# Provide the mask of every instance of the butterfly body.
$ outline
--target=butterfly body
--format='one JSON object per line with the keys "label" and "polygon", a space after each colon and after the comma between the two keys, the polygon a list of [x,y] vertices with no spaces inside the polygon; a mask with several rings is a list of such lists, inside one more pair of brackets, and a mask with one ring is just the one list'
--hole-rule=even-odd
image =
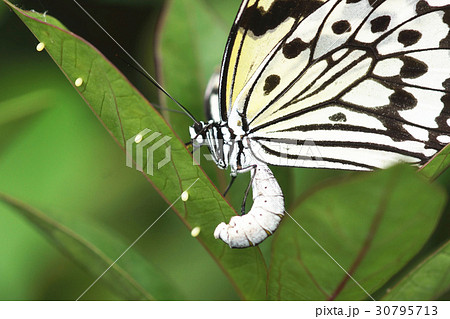
{"label": "butterfly body", "polygon": [[216,239],[221,239],[232,248],[244,248],[257,245],[263,241],[277,229],[284,215],[284,198],[280,187],[268,166],[263,163],[254,162],[255,167],[252,172],[253,205],[249,212],[242,216],[235,216],[230,219],[229,224],[221,223],[216,227],[214,234]]}
{"label": "butterfly body", "polygon": [[237,116],[233,126],[224,121],[218,122],[211,120],[207,123],[202,122],[189,128],[194,147],[207,144],[213,159],[219,168],[224,169],[230,168],[232,176],[251,171],[251,184],[253,192],[253,206],[246,215],[231,217],[229,224],[221,223],[216,227],[214,234],[216,239],[221,239],[232,248],[244,248],[258,245],[274,232],[278,227],[284,215],[284,196],[276,179],[267,165],[255,158],[251,149],[251,140],[242,128],[242,119]]}
{"label": "butterfly body", "polygon": [[[246,0],[242,3],[228,39],[220,75],[213,76],[208,86],[205,100],[210,121],[191,131],[192,137],[206,142],[219,168],[230,167],[233,175],[251,170],[253,179],[258,177],[257,169],[261,167],[270,171],[267,165],[356,170],[370,170],[387,167],[400,162],[421,166],[450,142],[450,0]],[[233,218],[234,228],[239,228],[242,233],[263,234],[238,220],[242,216]],[[223,224],[217,234],[232,247],[236,241],[222,234],[225,228]],[[255,199],[270,200],[272,194],[282,194],[274,187],[270,192]],[[258,244],[259,234],[247,240],[249,246]],[[252,182],[254,193],[261,193],[261,186]],[[277,215],[283,205],[277,205]],[[273,223],[278,225],[277,218],[273,217]]]}

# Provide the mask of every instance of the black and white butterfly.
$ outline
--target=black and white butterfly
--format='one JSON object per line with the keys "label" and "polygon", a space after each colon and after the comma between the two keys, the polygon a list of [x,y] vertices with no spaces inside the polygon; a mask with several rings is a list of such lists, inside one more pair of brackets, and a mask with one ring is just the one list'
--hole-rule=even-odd
{"label": "black and white butterfly", "polygon": [[[247,215],[233,217],[228,224],[222,223],[216,228],[215,237],[221,239],[231,247],[241,248],[257,245],[276,230],[285,212],[282,192],[268,165],[359,170],[384,168],[399,162],[422,165],[450,141],[450,0],[244,0],[240,8],[230,33],[223,60],[220,76],[213,77],[207,89],[207,111],[210,121],[197,123],[190,130],[194,142],[208,146],[215,161],[220,168],[230,168],[233,175],[251,171],[254,203]],[[315,147],[314,157],[304,152],[308,147]]]}

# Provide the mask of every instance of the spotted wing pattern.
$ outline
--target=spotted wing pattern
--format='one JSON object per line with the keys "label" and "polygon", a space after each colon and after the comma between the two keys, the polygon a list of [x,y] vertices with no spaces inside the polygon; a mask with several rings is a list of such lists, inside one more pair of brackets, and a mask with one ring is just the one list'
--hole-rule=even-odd
{"label": "spotted wing pattern", "polygon": [[230,33],[225,51],[221,72],[220,91],[221,111],[223,119],[226,119],[237,96],[270,51],[292,28],[296,24],[305,17],[309,15],[322,5],[325,0],[244,0],[241,5]]}

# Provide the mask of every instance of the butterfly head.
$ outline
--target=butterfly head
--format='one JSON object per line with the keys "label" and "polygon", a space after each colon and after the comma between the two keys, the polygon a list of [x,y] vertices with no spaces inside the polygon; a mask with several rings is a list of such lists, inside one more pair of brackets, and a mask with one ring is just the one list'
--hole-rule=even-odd
{"label": "butterfly head", "polygon": [[227,143],[224,143],[224,138],[228,140],[227,136],[230,134],[227,127],[216,122],[210,121],[207,123],[201,122],[196,123],[189,128],[193,146],[194,146],[194,152],[201,146],[206,145],[209,149],[212,158],[219,168],[224,169],[228,167],[229,160],[227,154],[229,153]]}

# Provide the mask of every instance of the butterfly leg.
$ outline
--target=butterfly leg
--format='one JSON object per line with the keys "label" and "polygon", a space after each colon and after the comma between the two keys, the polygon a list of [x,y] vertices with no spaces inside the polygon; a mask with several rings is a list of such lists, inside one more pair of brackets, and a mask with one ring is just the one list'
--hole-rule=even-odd
{"label": "butterfly leg", "polygon": [[258,165],[252,165],[252,169],[253,169],[251,176],[251,178],[244,195],[243,202],[241,206],[241,216],[244,215],[245,215],[245,208],[247,199],[250,189],[251,188],[256,174],[255,174],[257,166]]}
{"label": "butterfly leg", "polygon": [[229,184],[223,194],[223,197],[225,197],[228,192],[231,188],[231,187],[233,184],[237,176],[235,175],[231,175],[231,180]]}

